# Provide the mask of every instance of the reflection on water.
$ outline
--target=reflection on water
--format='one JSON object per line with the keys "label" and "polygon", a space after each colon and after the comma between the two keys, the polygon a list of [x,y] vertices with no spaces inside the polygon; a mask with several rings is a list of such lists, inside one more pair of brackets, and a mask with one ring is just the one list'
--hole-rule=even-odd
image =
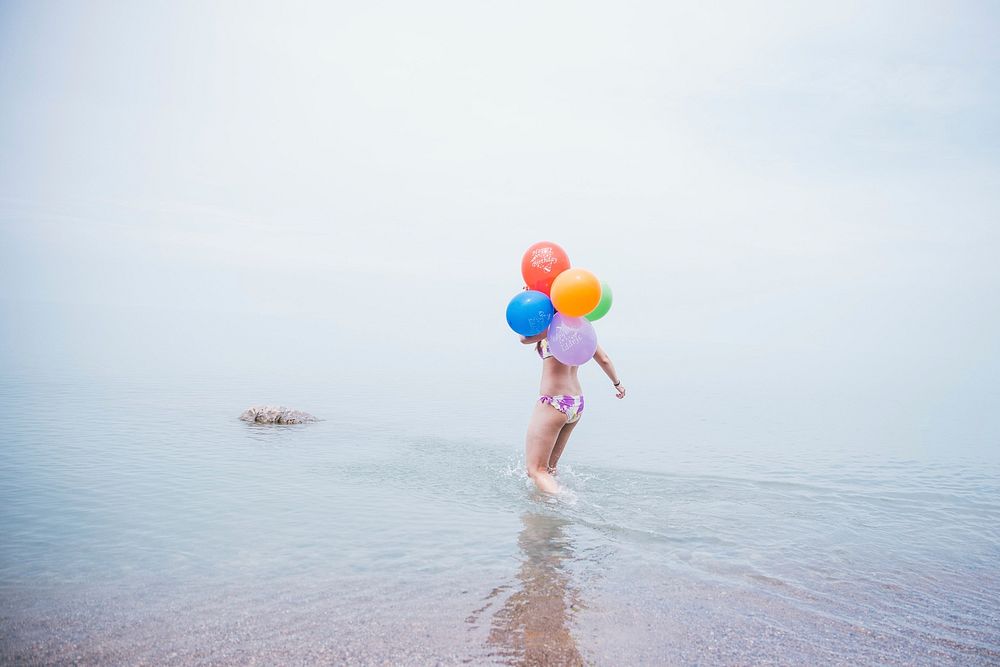
{"label": "reflection on water", "polygon": [[[522,556],[517,578],[519,588],[507,598],[502,608],[493,616],[488,641],[495,654],[509,664],[526,665],[584,665],[570,626],[573,614],[580,607],[579,592],[573,585],[564,563],[573,559],[573,547],[567,538],[564,529],[568,522],[559,517],[529,512],[522,515],[523,528],[519,535],[518,543]],[[499,593],[497,588],[490,597]]]}

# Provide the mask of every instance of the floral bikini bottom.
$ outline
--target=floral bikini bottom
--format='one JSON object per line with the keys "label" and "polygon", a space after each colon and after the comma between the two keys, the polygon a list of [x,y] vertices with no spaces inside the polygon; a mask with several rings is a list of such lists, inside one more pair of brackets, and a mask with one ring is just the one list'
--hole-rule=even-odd
{"label": "floral bikini bottom", "polygon": [[567,423],[574,423],[581,417],[584,410],[584,399],[583,395],[543,395],[538,399],[540,403],[549,405],[566,415],[567,419]]}

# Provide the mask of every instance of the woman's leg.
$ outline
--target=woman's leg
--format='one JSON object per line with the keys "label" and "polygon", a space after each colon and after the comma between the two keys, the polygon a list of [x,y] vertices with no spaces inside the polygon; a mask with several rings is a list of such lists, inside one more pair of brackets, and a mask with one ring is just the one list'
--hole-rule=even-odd
{"label": "woman's leg", "polygon": [[548,460],[548,469],[550,473],[554,473],[556,469],[558,461],[561,456],[571,434],[573,430],[580,420],[571,423],[564,424],[559,432],[554,446]]}
{"label": "woman's leg", "polygon": [[559,489],[558,485],[547,469],[549,460],[561,428],[565,425],[566,419],[564,414],[551,406],[538,402],[535,406],[527,429],[525,461],[528,474],[540,490],[546,493],[557,493]]}

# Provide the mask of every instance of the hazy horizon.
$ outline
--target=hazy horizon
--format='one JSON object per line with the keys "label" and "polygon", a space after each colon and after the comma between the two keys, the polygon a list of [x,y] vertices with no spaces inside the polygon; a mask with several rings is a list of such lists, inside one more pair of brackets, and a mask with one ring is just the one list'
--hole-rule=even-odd
{"label": "hazy horizon", "polygon": [[[599,4],[385,4],[378,7],[172,3],[7,3],[0,10],[0,222],[5,241],[0,269],[0,372],[9,377],[251,377],[285,388],[325,379],[400,389],[428,382],[427,392],[485,390],[531,398],[537,371],[504,323],[505,302],[520,288],[519,256],[535,240],[552,239],[614,287],[616,304],[597,330],[632,391],[619,416],[647,422],[673,406],[696,422],[723,423],[753,439],[780,425],[813,436],[993,450],[1000,433],[999,180],[1000,82],[997,10],[987,3],[790,5],[779,3],[718,9],[639,3],[608,10]],[[587,391],[600,391],[601,375],[586,369]]]}

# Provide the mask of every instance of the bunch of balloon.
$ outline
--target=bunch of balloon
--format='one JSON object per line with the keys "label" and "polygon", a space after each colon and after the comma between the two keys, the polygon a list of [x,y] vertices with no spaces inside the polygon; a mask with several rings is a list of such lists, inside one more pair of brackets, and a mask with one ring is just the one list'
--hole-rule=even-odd
{"label": "bunch of balloon", "polygon": [[508,325],[517,333],[525,337],[536,336],[547,330],[546,338],[550,352],[559,361],[568,365],[581,365],[593,357],[597,347],[596,331],[591,323],[606,315],[612,304],[612,292],[609,286],[585,269],[571,267],[567,253],[557,244],[549,242],[538,242],[529,247],[523,256],[521,266],[525,289],[510,300],[506,313]]}

